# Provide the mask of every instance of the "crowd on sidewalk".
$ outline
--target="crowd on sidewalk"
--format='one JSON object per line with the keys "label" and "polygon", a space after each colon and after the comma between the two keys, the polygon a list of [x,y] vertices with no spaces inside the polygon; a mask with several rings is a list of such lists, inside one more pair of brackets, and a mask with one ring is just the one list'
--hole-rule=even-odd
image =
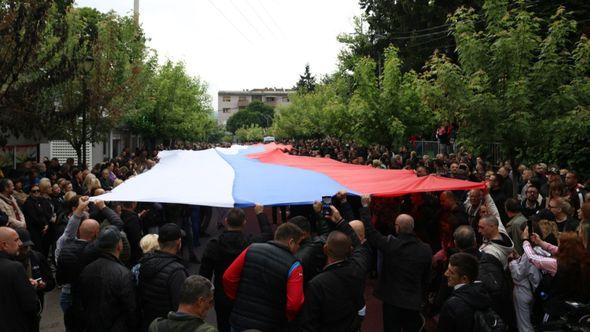
{"label": "crowd on sidewalk", "polygon": [[[432,157],[402,148],[397,151],[381,146],[364,147],[336,140],[285,140],[293,147],[290,154],[327,158],[379,168],[415,170],[418,177],[429,174],[487,182],[484,190],[426,193],[390,198],[348,195],[344,192],[335,193],[331,205],[292,206],[282,209],[283,220],[268,220],[261,205],[254,206],[259,233],[245,234],[246,213],[238,208],[224,210],[223,233],[204,244],[202,236],[212,219],[212,207],[173,204],[89,201],[89,197],[102,195],[135,175],[148,171],[157,163],[157,149],[124,150],[118,157],[90,168],[70,160],[61,165],[57,159],[23,163],[18,169],[4,172],[0,184],[0,331],[38,331],[44,294],[58,286],[66,331],[359,331],[367,314],[365,291],[367,280],[375,279],[374,296],[382,302],[383,331],[418,331],[429,328],[441,331],[471,331],[497,321],[496,331],[533,331],[572,312],[566,301],[586,303],[590,300],[590,201],[582,178],[573,170],[541,163],[530,165],[492,164],[461,150]],[[200,263],[199,275],[192,275],[187,267],[188,260]],[[215,308],[216,327],[204,321],[208,311]],[[206,246],[202,257],[195,257],[195,246]],[[205,149],[214,145],[196,144],[182,148]]]}

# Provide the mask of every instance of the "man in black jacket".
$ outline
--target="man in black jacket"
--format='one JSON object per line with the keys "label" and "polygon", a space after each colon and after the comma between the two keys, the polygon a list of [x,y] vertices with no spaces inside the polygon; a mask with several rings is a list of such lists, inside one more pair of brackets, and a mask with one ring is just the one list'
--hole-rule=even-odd
{"label": "man in black jacket", "polygon": [[[16,230],[22,243],[17,256],[16,259],[22,263],[29,279],[37,280],[36,291],[41,307],[41,311],[43,310],[44,302],[44,293],[49,292],[55,287],[55,280],[52,273],[46,258],[39,252],[34,250],[31,248],[34,244],[31,239],[29,232],[25,229],[19,228]],[[35,321],[35,330],[39,329],[40,316],[39,319]]]}
{"label": "man in black jacket", "polygon": [[[352,241],[348,235],[339,231],[334,231],[329,234],[324,250],[329,262],[323,271],[310,281],[305,294],[305,302],[302,311],[301,325],[303,331],[358,331],[361,325],[364,307],[364,282],[371,257],[370,249],[366,243],[357,247],[351,255]],[[343,219],[339,224],[350,227]]]}
{"label": "man in black jacket", "polygon": [[173,311],[178,307],[180,290],[183,283],[190,274],[182,258],[178,256],[181,246],[182,231],[178,225],[173,223],[169,223],[162,226],[159,231],[158,241],[160,249],[143,257],[138,264],[140,264],[138,282],[138,287],[140,306],[142,314],[142,330],[146,331],[152,321],[159,317],[166,317],[169,311]]}
{"label": "man in black jacket", "polygon": [[311,228],[310,223],[305,216],[297,216],[288,220],[288,222],[295,224],[303,231],[303,238],[299,249],[295,255],[296,258],[300,261],[303,268],[304,278],[304,287],[317,275],[323,270],[326,262],[326,257],[324,253],[324,245],[326,241],[326,237],[315,236],[311,237]]}
{"label": "man in black jacket", "polygon": [[465,253],[456,253],[450,257],[448,268],[445,274],[448,280],[448,285],[454,288],[452,295],[445,303],[442,308],[439,318],[437,332],[472,332],[474,324],[474,315],[476,310],[484,310],[490,308],[491,302],[481,283],[475,283],[478,273],[478,263],[476,258],[472,255]]}
{"label": "man in black jacket", "polygon": [[113,226],[108,226],[100,232],[96,243],[101,253],[100,257],[92,263],[85,267],[80,276],[81,300],[87,332],[100,331],[132,331],[136,329],[137,322],[136,303],[133,278],[131,272],[119,261],[118,257],[123,248],[122,238],[119,230]]}
{"label": "man in black jacket", "polygon": [[23,213],[27,221],[27,227],[36,250],[41,251],[47,256],[47,252],[44,252],[45,243],[46,239],[45,235],[48,230],[49,224],[53,214],[53,208],[49,199],[42,197],[41,194],[39,185],[32,185],[30,191],[30,195],[25,202],[22,208]]}
{"label": "man in black jacket", "polygon": [[139,243],[142,237],[142,228],[140,220],[141,216],[135,210],[137,203],[135,202],[123,202],[122,205],[121,219],[123,220],[124,226],[124,230],[126,234],[129,241],[131,253],[130,262],[129,260],[128,266],[134,266],[138,262],[141,257],[142,253]]}
{"label": "man in black jacket", "polygon": [[411,216],[404,214],[399,215],[395,221],[395,227],[398,237],[388,237],[381,234],[375,229],[368,216],[368,206],[371,199],[367,196],[363,196],[361,214],[366,231],[366,237],[370,244],[381,251],[383,255],[383,265],[378,284],[375,290],[375,296],[383,301],[383,325],[385,331],[418,331],[423,325],[423,319],[420,314],[420,310],[424,301],[426,288],[429,283],[432,254],[430,247],[419,240],[413,232],[415,222]]}
{"label": "man in black jacket", "polygon": [[22,244],[17,233],[13,229],[6,227],[0,227],[0,331],[22,331],[26,332],[33,331],[35,321],[37,320],[39,307],[37,296],[35,292],[36,281],[28,279],[24,268],[22,264],[13,260],[18,253],[19,248]]}
{"label": "man in black jacket", "polygon": [[233,305],[224,293],[222,280],[223,274],[229,266],[244,249],[252,243],[265,242],[271,240],[273,235],[271,226],[266,216],[263,212],[264,207],[261,205],[255,205],[255,211],[261,232],[261,234],[255,235],[251,234],[247,236],[243,233],[243,227],[246,221],[246,216],[243,210],[239,208],[235,208],[230,210],[225,220],[226,228],[217,239],[212,239],[208,242],[202,257],[199,274],[213,281],[215,290],[214,289],[215,309],[218,328],[220,332],[230,332],[230,327],[229,320]]}
{"label": "man in black jacket", "polygon": [[57,262],[56,279],[59,285],[63,285],[60,299],[60,303],[64,312],[64,323],[69,331],[76,331],[82,328],[80,324],[82,322],[80,296],[81,288],[79,284],[79,277],[85,267],[100,256],[100,252],[94,243],[100,231],[100,227],[97,221],[92,219],[86,219],[80,225],[78,232],[79,236],[76,238],[67,242],[61,250]]}

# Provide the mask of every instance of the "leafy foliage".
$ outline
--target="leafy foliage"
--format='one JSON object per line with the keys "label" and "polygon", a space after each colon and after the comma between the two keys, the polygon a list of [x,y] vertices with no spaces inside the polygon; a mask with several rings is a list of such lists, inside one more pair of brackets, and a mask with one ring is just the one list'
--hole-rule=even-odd
{"label": "leafy foliage", "polygon": [[303,75],[300,75],[300,78],[296,85],[294,89],[298,91],[303,93],[307,93],[311,92],[315,90],[316,82],[316,81],[315,77],[311,75],[310,67],[309,63],[305,65],[305,70]]}
{"label": "leafy foliage", "polygon": [[262,141],[265,133],[264,129],[257,125],[249,125],[251,126],[243,127],[239,128],[236,132],[237,137],[240,142],[258,142]]}
{"label": "leafy foliage", "polygon": [[[453,34],[457,43],[458,63],[443,55],[435,54],[428,64],[427,69],[422,76],[429,86],[424,97],[425,103],[447,121],[460,123],[459,139],[475,149],[486,143],[499,142],[509,159],[534,162],[543,160],[564,163],[583,172],[590,172],[590,165],[586,157],[579,156],[583,138],[590,134],[590,128],[583,120],[587,119],[590,102],[590,92],[588,74],[588,51],[590,43],[584,36],[572,50],[569,41],[576,30],[576,24],[561,6],[551,18],[546,31],[540,28],[544,21],[534,16],[524,5],[513,7],[503,0],[487,0],[483,7],[483,13],[478,14],[472,9],[459,9],[451,19]],[[485,20],[485,28],[477,29],[477,21]]]}
{"label": "leafy foliage", "polygon": [[62,58],[66,59],[74,73],[72,77],[44,91],[43,97],[38,100],[37,107],[49,109],[53,107],[56,120],[45,132],[49,138],[66,139],[74,148],[80,157],[83,144],[87,141],[96,142],[103,138],[120,120],[121,114],[132,107],[132,101],[141,91],[140,79],[142,75],[143,63],[147,53],[142,33],[130,17],[121,17],[113,13],[103,14],[91,8],[73,8],[67,13],[68,37],[64,46],[58,54]]}
{"label": "leafy foliage", "polygon": [[226,129],[234,134],[238,129],[255,125],[262,128],[267,128],[272,125],[274,114],[274,110],[272,107],[265,104],[261,101],[255,101],[251,102],[245,109],[239,111],[231,116],[226,123]]}
{"label": "leafy foliage", "polygon": [[[353,76],[343,73],[337,73],[327,83],[317,87],[315,92],[304,95],[295,95],[291,97],[291,104],[279,110],[273,132],[280,137],[310,137],[327,136],[351,139],[364,144],[379,143],[389,145],[395,143],[404,143],[410,135],[429,133],[435,128],[438,117],[421,103],[419,78],[413,71],[403,75],[396,47],[389,47],[385,54],[383,75],[379,80],[375,73],[375,63],[371,58],[365,57],[355,60]],[[353,82],[351,87],[349,81]]]}
{"label": "leafy foliage", "polygon": [[67,60],[57,55],[66,42],[68,35],[68,26],[66,22],[66,14],[73,1],[69,0],[1,0],[0,5],[0,79],[0,144],[1,146],[8,133],[30,136],[41,133],[38,126],[41,121],[51,122],[53,114],[53,108],[37,108],[37,100],[42,97],[46,89],[68,79],[74,74]]}
{"label": "leafy foliage", "polygon": [[136,107],[126,114],[125,120],[133,132],[140,134],[148,140],[160,139],[169,141],[178,139],[192,141],[205,141],[210,139],[212,135],[220,136],[220,131],[217,127],[213,115],[210,98],[207,92],[207,85],[198,78],[188,76],[183,63],[175,63],[168,61],[159,68],[152,64],[152,76],[146,81],[146,85],[137,101]]}

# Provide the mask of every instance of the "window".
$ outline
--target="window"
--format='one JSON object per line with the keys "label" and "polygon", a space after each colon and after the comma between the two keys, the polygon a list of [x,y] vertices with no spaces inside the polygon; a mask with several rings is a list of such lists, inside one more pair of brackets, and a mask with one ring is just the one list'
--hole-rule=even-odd
{"label": "window", "polygon": [[274,102],[275,101],[275,97],[266,97],[266,101],[269,102]]}
{"label": "window", "polygon": [[247,96],[239,96],[239,101],[242,102],[247,101]]}
{"label": "window", "polygon": [[289,98],[287,97],[282,97],[282,102],[289,102]]}
{"label": "window", "polygon": [[230,102],[231,100],[231,96],[223,96],[222,98],[223,102]]}
{"label": "window", "polygon": [[230,113],[230,108],[223,108],[222,111],[222,113]]}

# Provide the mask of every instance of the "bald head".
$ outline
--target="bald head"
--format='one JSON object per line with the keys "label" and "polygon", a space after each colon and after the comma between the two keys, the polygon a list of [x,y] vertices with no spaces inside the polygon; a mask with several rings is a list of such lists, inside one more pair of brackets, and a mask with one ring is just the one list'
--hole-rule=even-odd
{"label": "bald head", "polygon": [[325,247],[326,255],[333,260],[344,260],[349,254],[351,250],[351,241],[349,237],[345,234],[339,231],[332,231],[328,236]]}
{"label": "bald head", "polygon": [[1,228],[0,226],[0,241],[6,240],[9,236],[10,234],[15,233],[14,229],[7,227],[2,226]]}
{"label": "bald head", "polygon": [[359,220],[354,220],[350,222],[349,223],[350,227],[352,228],[361,242],[363,242],[365,238],[365,230],[363,222]]}
{"label": "bald head", "polygon": [[99,196],[105,194],[106,192],[105,190],[101,188],[97,188],[96,190],[95,188],[94,195],[95,196]]}
{"label": "bald head", "polygon": [[98,235],[100,231],[100,226],[99,224],[96,220],[92,219],[85,219],[81,224],[79,228],[79,238],[86,241],[91,241],[95,240]]}
{"label": "bald head", "polygon": [[471,226],[466,225],[462,225],[457,228],[453,234],[454,242],[458,249],[465,250],[476,246],[476,237],[475,232]]}
{"label": "bald head", "polygon": [[22,244],[19,238],[18,234],[14,229],[7,227],[0,227],[0,252],[3,252],[11,256],[17,255],[19,249]]}
{"label": "bald head", "polygon": [[395,221],[395,225],[397,226],[397,233],[400,234],[409,234],[413,233],[414,227],[414,218],[407,214],[402,214],[397,217]]}

